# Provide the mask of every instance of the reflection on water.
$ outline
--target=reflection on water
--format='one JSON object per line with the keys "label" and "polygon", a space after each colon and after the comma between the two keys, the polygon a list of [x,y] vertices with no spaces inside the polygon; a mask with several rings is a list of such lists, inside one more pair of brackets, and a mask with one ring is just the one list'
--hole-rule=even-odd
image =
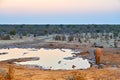
{"label": "reflection on water", "polygon": [[23,58],[34,57],[39,57],[40,59],[41,60],[34,61],[18,62],[20,63],[16,62],[16,64],[27,65],[35,65],[42,66],[42,68],[47,69],[55,69],[53,70],[60,69],[73,69],[72,67],[74,64],[76,70],[77,69],[86,69],[90,67],[90,65],[87,59],[83,60],[83,59],[78,57],[74,58],[73,59],[73,54],[71,53],[77,53],[81,51],[76,51],[69,49],[44,49],[46,48],[37,49],[31,48],[33,49],[29,48],[25,49],[17,48],[13,48],[9,49],[0,49],[0,53],[5,52],[9,53],[5,55],[0,55],[0,61],[11,59]]}

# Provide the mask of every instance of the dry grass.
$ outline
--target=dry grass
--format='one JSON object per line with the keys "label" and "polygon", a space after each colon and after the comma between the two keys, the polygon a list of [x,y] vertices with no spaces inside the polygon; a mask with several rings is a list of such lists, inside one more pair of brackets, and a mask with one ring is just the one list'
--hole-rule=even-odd
{"label": "dry grass", "polygon": [[13,65],[9,65],[8,74],[6,71],[2,69],[0,71],[1,71],[0,74],[0,80],[14,80],[14,69]]}
{"label": "dry grass", "polygon": [[9,65],[8,76],[9,74],[9,80],[13,80],[14,78],[14,66],[13,65]]}
{"label": "dry grass", "polygon": [[86,74],[82,73],[74,72],[65,79],[67,80],[88,80],[84,77],[86,77]]}
{"label": "dry grass", "polygon": [[9,77],[9,76],[7,72],[5,70],[1,69],[0,70],[0,80],[10,80],[8,79]]}

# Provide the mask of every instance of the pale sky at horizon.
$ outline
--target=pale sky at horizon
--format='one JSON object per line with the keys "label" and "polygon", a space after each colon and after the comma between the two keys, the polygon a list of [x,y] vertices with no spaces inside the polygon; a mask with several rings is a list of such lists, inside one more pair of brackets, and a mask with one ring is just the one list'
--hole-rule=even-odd
{"label": "pale sky at horizon", "polygon": [[120,24],[120,0],[0,0],[0,24],[21,24]]}

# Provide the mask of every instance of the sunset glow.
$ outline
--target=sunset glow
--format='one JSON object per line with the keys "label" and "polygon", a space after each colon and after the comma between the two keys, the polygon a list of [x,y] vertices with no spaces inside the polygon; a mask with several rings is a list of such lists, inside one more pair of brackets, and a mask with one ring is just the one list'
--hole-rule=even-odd
{"label": "sunset glow", "polygon": [[90,12],[99,12],[118,11],[120,10],[120,2],[117,0],[3,0],[5,1],[1,1],[0,11],[4,12],[15,13],[68,13],[70,12],[75,13],[79,13],[83,12],[81,13]]}
{"label": "sunset glow", "polygon": [[39,15],[47,16],[52,15],[61,15],[59,16],[65,15],[63,16],[67,15],[71,15],[72,16],[80,14],[82,15],[83,14],[87,14],[85,15],[92,14],[102,14],[115,13],[119,13],[120,11],[120,1],[118,0],[1,0],[0,3],[0,14],[3,15],[3,14],[6,15],[34,15],[32,16]]}

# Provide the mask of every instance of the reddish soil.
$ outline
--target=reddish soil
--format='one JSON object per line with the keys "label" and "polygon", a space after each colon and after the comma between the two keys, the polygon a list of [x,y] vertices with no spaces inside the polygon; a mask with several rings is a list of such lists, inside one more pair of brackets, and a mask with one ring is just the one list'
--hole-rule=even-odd
{"label": "reddish soil", "polygon": [[[11,64],[13,69],[12,75],[13,73],[13,78],[11,79],[9,77],[3,76],[4,74],[11,75],[6,73],[9,73],[9,69],[11,69],[9,67],[10,63],[6,62],[0,62],[0,67],[3,71],[4,69],[4,73],[0,71],[0,80],[116,80],[120,80],[120,49],[118,48],[119,49],[111,48],[102,48],[102,52],[103,54],[101,58],[101,61],[100,62],[105,65],[102,69],[98,69],[94,67],[92,67],[86,70],[41,70],[37,68],[31,68],[24,66],[18,66],[14,64]],[[86,52],[87,50],[88,49],[92,47],[86,46],[80,46],[77,44],[70,44],[54,43],[50,43],[46,44],[41,46],[42,45],[35,46],[38,48],[42,47],[45,46],[43,47],[58,48],[56,47],[62,48],[66,48],[81,49]],[[82,53],[82,55],[88,56],[87,52],[86,54]]]}

